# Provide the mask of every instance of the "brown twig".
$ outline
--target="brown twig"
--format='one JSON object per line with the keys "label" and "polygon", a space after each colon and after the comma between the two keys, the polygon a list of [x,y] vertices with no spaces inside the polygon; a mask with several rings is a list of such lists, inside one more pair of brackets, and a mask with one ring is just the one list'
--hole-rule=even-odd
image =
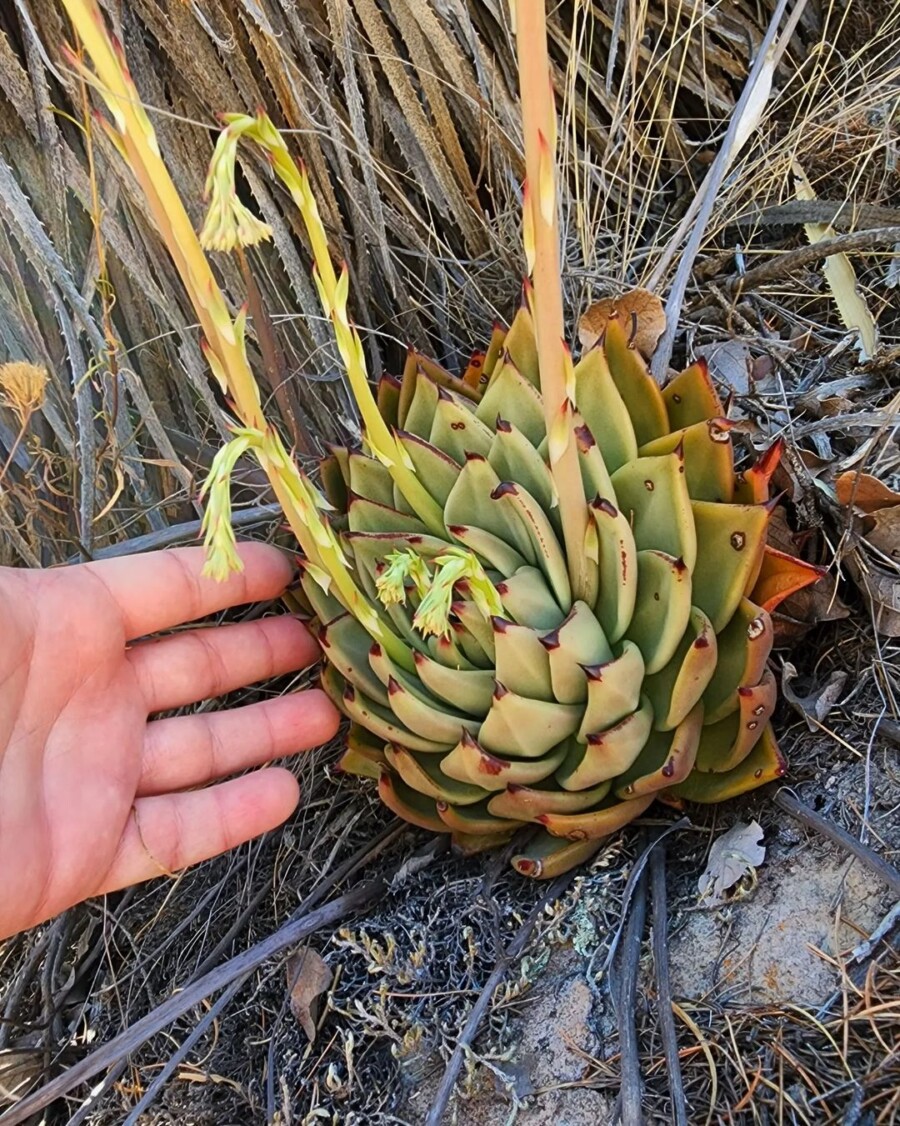
{"label": "brown twig", "polygon": [[464,1061],[466,1051],[471,1045],[482,1019],[487,1012],[495,990],[526,945],[545,906],[559,897],[566,889],[577,873],[569,872],[556,879],[533,908],[513,938],[505,953],[501,956],[474,1004],[446,1068],[425,1121],[425,1126],[440,1126],[445,1111]]}
{"label": "brown twig", "polygon": [[627,924],[622,952],[621,977],[618,999],[618,1024],[621,1065],[620,1116],[622,1126],[641,1126],[644,1121],[642,1106],[643,1085],[641,1073],[636,1020],[636,999],[642,942],[646,919],[647,891],[647,875],[645,867],[641,872],[635,888]]}
{"label": "brown twig", "polygon": [[805,825],[843,847],[880,878],[891,890],[893,894],[900,896],[900,871],[833,821],[824,817],[799,800],[788,788],[782,788],[773,796],[775,804]]}
{"label": "brown twig", "polygon": [[667,1078],[671,1097],[671,1120],[675,1126],[687,1126],[688,1121],[675,1024],[672,1008],[672,997],[667,940],[666,848],[662,841],[651,852],[650,863],[653,957],[657,988],[659,1028],[666,1061]]}
{"label": "brown twig", "polygon": [[249,950],[241,953],[172,996],[129,1028],[21,1101],[0,1116],[0,1126],[15,1126],[24,1122],[33,1114],[120,1060],[213,993],[246,978],[263,962],[323,927],[329,926],[379,899],[387,889],[386,877],[378,877],[361,885],[310,913],[291,921]]}
{"label": "brown twig", "polygon": [[900,241],[900,226],[889,226],[838,235],[779,254],[729,282],[727,288],[732,294],[737,295],[755,286],[782,278],[793,270],[816,262],[823,258],[841,253],[870,251],[893,245]]}

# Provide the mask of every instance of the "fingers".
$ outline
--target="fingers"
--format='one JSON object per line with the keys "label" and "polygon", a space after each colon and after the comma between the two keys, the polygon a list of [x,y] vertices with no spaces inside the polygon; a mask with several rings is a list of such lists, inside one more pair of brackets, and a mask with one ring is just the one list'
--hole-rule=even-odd
{"label": "fingers", "polygon": [[313,748],[331,739],[338,729],[339,715],[323,691],[316,689],[288,695],[237,709],[158,720],[148,725],[137,793],[142,797],[200,785],[278,757]]}
{"label": "fingers", "polygon": [[83,565],[87,571],[101,581],[121,608],[127,640],[131,640],[196,619],[226,608],[276,597],[285,589],[292,575],[292,566],[287,556],[276,548],[258,543],[238,544],[238,554],[244,565],[244,570],[230,575],[223,583],[201,576],[206,554],[202,547],[181,548],[100,561]]}
{"label": "fingers", "polygon": [[271,768],[198,791],[140,798],[136,802],[116,856],[106,878],[95,894],[103,894],[165,874],[169,874],[227,851],[281,824],[295,809],[299,796],[298,784],[288,770]]}
{"label": "fingers", "polygon": [[304,625],[290,616],[283,616],[219,627],[193,629],[155,641],[141,642],[127,653],[150,713],[172,709],[232,691],[250,684],[294,671],[310,665],[318,657],[318,646]]}

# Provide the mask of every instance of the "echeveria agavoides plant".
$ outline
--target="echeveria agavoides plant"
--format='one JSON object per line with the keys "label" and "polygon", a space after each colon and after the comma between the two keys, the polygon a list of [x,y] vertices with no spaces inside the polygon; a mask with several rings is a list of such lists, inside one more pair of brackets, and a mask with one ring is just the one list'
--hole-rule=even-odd
{"label": "echeveria agavoides plant", "polygon": [[[769,482],[781,452],[777,443],[744,473],[735,474],[730,423],[704,363],[695,364],[659,388],[632,342],[632,325],[613,315],[602,338],[575,363],[565,343],[557,213],[555,104],[549,80],[544,0],[518,0],[515,10],[527,176],[523,194],[523,235],[528,274],[521,308],[459,377],[413,352],[400,378],[384,377],[373,396],[359,334],[349,319],[347,266],[335,269],[307,175],[267,116],[226,115],[209,171],[209,215],[198,239],[169,176],[124,60],[94,0],[63,0],[94,70],[70,51],[71,64],[100,92],[112,116],[105,126],[135,174],[196,309],[211,370],[234,405],[234,438],[220,451],[208,482],[205,527],[210,573],[219,577],[238,565],[230,520],[229,479],[237,459],[251,452],[264,468],[305,556],[302,586],[326,657],[322,684],[351,722],[342,770],[374,778],[383,801],[400,816],[474,852],[506,841],[525,825],[536,829],[512,861],[526,876],[552,876],[592,856],[605,837],[646,810],[654,800],[716,802],[781,777],[785,768],[770,725],[777,689],[767,663],[773,636],[770,612],[786,595],[816,579],[817,570],[767,546]],[[335,448],[321,465],[322,492],[304,475],[265,416],[244,347],[245,309],[231,315],[205,255],[265,240],[270,230],[240,202],[233,179],[239,143],[259,145],[303,216],[314,260],[313,275],[363,421],[363,449]]]}

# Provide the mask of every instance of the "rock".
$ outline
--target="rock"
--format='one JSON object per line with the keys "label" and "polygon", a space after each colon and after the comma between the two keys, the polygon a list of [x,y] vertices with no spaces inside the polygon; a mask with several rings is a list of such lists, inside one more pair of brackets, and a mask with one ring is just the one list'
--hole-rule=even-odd
{"label": "rock", "polygon": [[688,914],[686,924],[670,939],[670,957],[674,998],[695,999],[725,991],[731,1004],[788,1003],[815,1007],[829,997],[839,984],[837,969],[826,960],[858,945],[878,924],[886,906],[885,889],[877,880],[845,855],[825,850],[817,841],[792,848],[779,841],[769,852],[768,862],[759,874],[759,885],[751,899],[735,902],[723,911],[699,911]]}

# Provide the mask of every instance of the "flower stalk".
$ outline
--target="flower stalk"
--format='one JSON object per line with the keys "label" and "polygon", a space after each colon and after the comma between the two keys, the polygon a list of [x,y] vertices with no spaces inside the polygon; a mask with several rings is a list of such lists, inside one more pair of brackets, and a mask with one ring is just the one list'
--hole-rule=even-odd
{"label": "flower stalk", "polygon": [[[67,13],[95,69],[91,73],[74,51],[68,51],[68,62],[85,81],[99,91],[113,119],[101,123],[137,179],[160,234],[181,277],[203,331],[203,349],[214,376],[231,399],[240,422],[241,453],[252,449],[265,473],[304,554],[327,578],[330,590],[404,669],[413,668],[411,650],[393,631],[355,583],[331,526],[321,516],[325,501],[289,455],[276,431],[269,425],[262,410],[259,389],[247,359],[244,338],[246,308],[233,320],[191,221],[161,156],[155,133],[129,73],[121,48],[110,35],[96,0],[62,0]],[[229,460],[237,458],[233,446],[218,466],[218,474],[209,487],[217,499],[216,512],[206,520],[205,531],[209,556],[207,573],[219,578],[241,566],[232,539],[224,528],[222,490],[230,482]],[[256,242],[267,233],[262,223],[247,224],[246,215],[232,206],[216,216]],[[340,309],[340,290],[333,273],[327,280],[333,300]]]}
{"label": "flower stalk", "polygon": [[533,311],[551,471],[556,489],[572,589],[575,598],[582,598],[589,585],[584,544],[588,526],[588,514],[573,427],[574,408],[570,377],[571,363],[566,351],[561,278],[556,176],[556,113],[547,46],[545,0],[513,0],[526,162],[526,179],[523,195],[523,237],[526,259],[533,286]]}

